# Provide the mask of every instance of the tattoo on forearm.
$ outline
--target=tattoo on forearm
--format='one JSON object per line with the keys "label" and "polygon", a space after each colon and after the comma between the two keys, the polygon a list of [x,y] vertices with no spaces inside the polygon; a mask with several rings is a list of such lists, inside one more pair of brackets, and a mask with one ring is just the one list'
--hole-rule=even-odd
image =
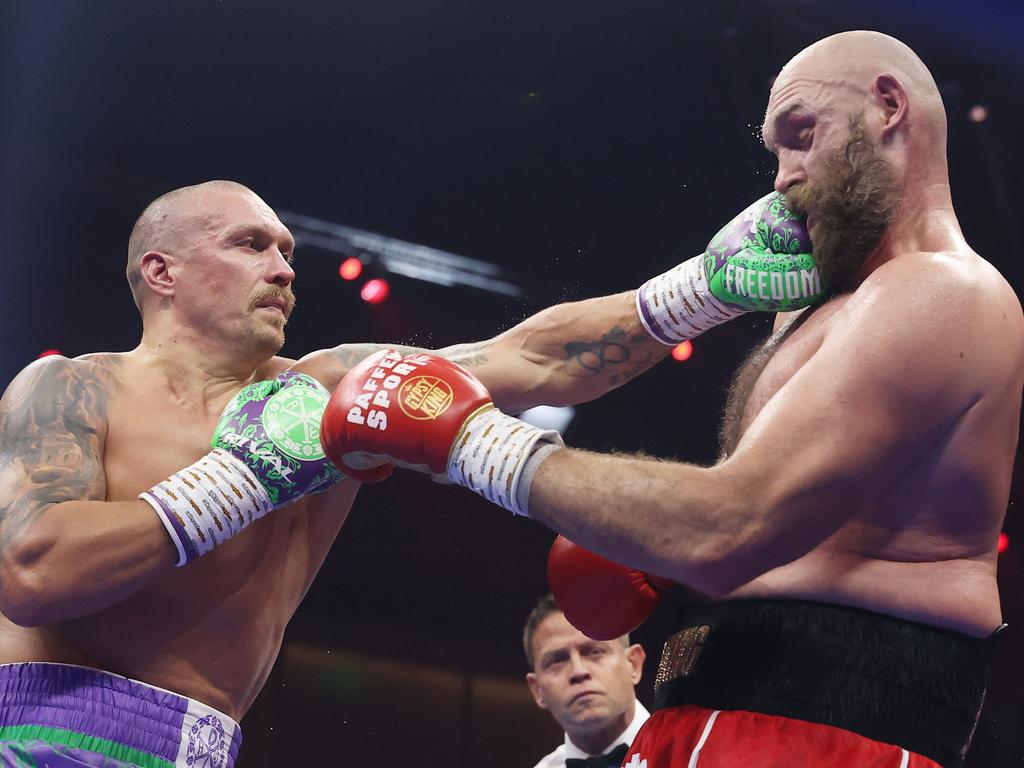
{"label": "tattoo on forearm", "polygon": [[484,352],[490,347],[492,342],[488,341],[475,343],[456,345],[440,351],[441,355],[463,367],[472,367],[481,365],[488,362],[488,357]]}
{"label": "tattoo on forearm", "polygon": [[411,354],[425,350],[419,348],[393,344],[345,344],[332,349],[331,353],[335,358],[346,370],[350,370],[367,357],[379,351],[387,349],[394,349],[403,354]]}
{"label": "tattoo on forearm", "polygon": [[660,358],[652,353],[650,348],[651,340],[646,334],[629,334],[617,325],[606,333],[598,341],[575,341],[564,344],[564,348],[569,365],[568,372],[571,377],[593,377],[607,375],[612,386],[622,384],[654,365]]}
{"label": "tattoo on forearm", "polygon": [[46,505],[72,500],[105,498],[106,486],[102,460],[102,442],[105,436],[108,403],[115,384],[119,362],[111,356],[99,356],[93,361],[55,359],[22,374],[10,387],[0,402],[0,548],[6,549]]}
{"label": "tattoo on forearm", "polygon": [[492,342],[484,342],[455,345],[438,350],[394,344],[345,344],[332,349],[331,353],[345,371],[350,370],[367,357],[383,349],[393,349],[405,355],[425,352],[446,358],[464,367],[470,367],[482,365],[488,361],[488,357],[484,352]]}

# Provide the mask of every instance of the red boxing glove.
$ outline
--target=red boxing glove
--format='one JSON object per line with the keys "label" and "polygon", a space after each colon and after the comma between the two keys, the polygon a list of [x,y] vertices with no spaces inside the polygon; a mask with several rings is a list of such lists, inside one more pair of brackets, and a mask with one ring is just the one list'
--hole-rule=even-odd
{"label": "red boxing glove", "polygon": [[517,514],[527,515],[528,481],[520,488],[527,465],[537,449],[544,445],[562,446],[558,433],[539,429],[496,410],[485,387],[473,375],[446,359],[423,353],[403,357],[393,350],[372,355],[350,371],[336,387],[323,416],[320,440],[329,459],[349,474],[363,480],[383,479],[381,465],[392,463],[426,471],[466,487]]}
{"label": "red boxing glove", "polygon": [[549,587],[569,623],[594,640],[611,640],[627,634],[635,629],[649,617],[661,599],[664,590],[673,585],[672,581],[624,566],[589,551],[562,536],[557,536],[549,553],[547,569]]}
{"label": "red boxing glove", "polygon": [[464,423],[479,410],[494,407],[484,386],[458,366],[444,359],[425,354],[404,356],[393,350],[385,350],[372,355],[348,372],[335,389],[326,407],[321,428],[321,443],[330,460],[345,472],[366,482],[383,479],[381,460],[427,470],[436,475],[445,475],[451,446]]}

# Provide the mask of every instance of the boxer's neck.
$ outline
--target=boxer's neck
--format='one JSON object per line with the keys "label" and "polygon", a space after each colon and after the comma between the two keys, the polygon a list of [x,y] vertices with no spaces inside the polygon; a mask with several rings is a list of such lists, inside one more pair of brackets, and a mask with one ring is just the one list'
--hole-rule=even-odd
{"label": "boxer's neck", "polygon": [[180,403],[204,407],[208,405],[216,409],[222,408],[225,399],[240,388],[254,380],[257,363],[240,359],[238,355],[217,354],[176,336],[166,336],[154,338],[152,334],[145,334],[139,345],[130,355],[149,374],[154,375],[155,383],[164,385]]}
{"label": "boxer's neck", "polygon": [[897,210],[896,217],[878,248],[866,261],[860,271],[862,279],[886,262],[903,254],[929,252],[957,252],[967,247],[959,223],[953,210],[948,182],[934,182],[918,186],[905,192],[902,203]]}

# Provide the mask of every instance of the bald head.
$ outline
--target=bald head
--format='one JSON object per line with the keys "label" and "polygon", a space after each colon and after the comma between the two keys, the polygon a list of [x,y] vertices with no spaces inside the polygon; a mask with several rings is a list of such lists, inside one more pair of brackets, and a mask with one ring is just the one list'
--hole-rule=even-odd
{"label": "bald head", "polygon": [[137,220],[129,237],[126,273],[136,305],[142,310],[143,286],[140,266],[144,254],[153,251],[186,254],[196,233],[211,224],[211,217],[215,215],[217,194],[234,193],[250,197],[269,210],[265,203],[247,187],[236,182],[224,180],[215,180],[172,190],[157,198],[147,206]]}
{"label": "bald head", "polygon": [[783,69],[780,75],[784,75],[796,68],[808,67],[824,76],[844,76],[867,86],[877,74],[888,72],[901,78],[907,86],[911,85],[923,92],[928,91],[937,93],[935,83],[926,66],[911,48],[895,38],[878,32],[858,30],[839,33],[823,39],[806,48],[794,57]]}
{"label": "bald head", "polygon": [[938,145],[945,151],[946,117],[940,94],[933,77],[923,62],[909,46],[890,36],[872,31],[848,31],[825,38],[804,49],[783,67],[773,86],[768,111],[784,100],[793,88],[809,84],[824,90],[833,90],[868,99],[878,95],[876,87],[880,77],[894,78],[906,93],[909,101],[908,124],[923,141]]}
{"label": "bald head", "polygon": [[834,290],[845,290],[854,284],[891,229],[912,223],[926,197],[929,209],[950,208],[946,154],[946,118],[934,79],[918,56],[902,42],[877,32],[853,31],[830,36],[801,51],[781,71],[772,87],[762,133],[765,145],[779,160],[775,186],[793,210],[807,214],[814,251],[823,279]]}

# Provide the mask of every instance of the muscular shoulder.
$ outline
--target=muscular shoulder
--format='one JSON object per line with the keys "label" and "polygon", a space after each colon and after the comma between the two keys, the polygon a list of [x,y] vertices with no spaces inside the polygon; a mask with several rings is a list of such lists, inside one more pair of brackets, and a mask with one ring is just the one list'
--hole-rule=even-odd
{"label": "muscular shoulder", "polygon": [[71,359],[61,356],[49,356],[36,361],[24,369],[11,383],[0,402],[0,427],[8,440],[16,436],[18,428],[31,425],[41,427],[58,422],[69,426],[92,430],[97,430],[105,427],[108,402],[118,384],[118,372],[121,365],[121,355],[97,353]]}
{"label": "muscular shoulder", "polygon": [[892,260],[872,272],[837,312],[825,343],[842,343],[849,352],[849,365],[871,366],[877,382],[898,389],[932,389],[940,386],[961,402],[977,399],[990,384],[1017,375],[1024,357],[1024,325],[1020,305],[1008,284],[990,264],[971,252],[963,253],[914,253]]}
{"label": "muscular shoulder", "polygon": [[1013,290],[1002,276],[990,263],[971,251],[950,253],[942,252],[911,253],[892,260],[874,270],[852,296],[851,308],[866,302],[883,301],[895,302],[909,309],[919,310],[923,301],[932,310],[923,316],[944,317],[950,313],[960,313],[961,324],[984,322],[988,317],[1013,308],[1019,320],[1021,309]]}
{"label": "muscular shoulder", "polygon": [[[39,489],[55,482],[63,487],[72,485],[68,477],[85,478],[78,486],[91,488],[90,494],[98,498],[102,491],[100,456],[107,432],[109,403],[117,386],[119,355],[90,355],[75,359],[53,356],[36,361],[21,372],[6,390],[0,403],[0,496],[6,496],[27,484]],[[79,498],[88,495],[79,488]],[[12,467],[20,467],[20,472],[12,472]]]}
{"label": "muscular shoulder", "polygon": [[34,512],[46,504],[75,499],[103,499],[106,491],[101,454],[107,431],[109,402],[116,388],[121,357],[116,355],[90,355],[72,360],[57,356],[44,358],[30,365],[15,378],[0,401],[0,523],[10,535],[10,520],[30,520]]}

